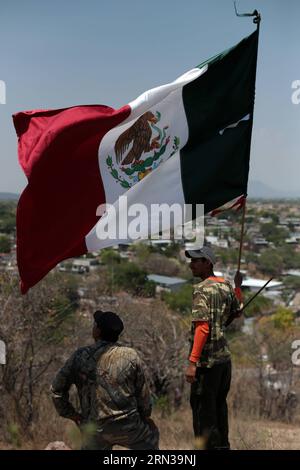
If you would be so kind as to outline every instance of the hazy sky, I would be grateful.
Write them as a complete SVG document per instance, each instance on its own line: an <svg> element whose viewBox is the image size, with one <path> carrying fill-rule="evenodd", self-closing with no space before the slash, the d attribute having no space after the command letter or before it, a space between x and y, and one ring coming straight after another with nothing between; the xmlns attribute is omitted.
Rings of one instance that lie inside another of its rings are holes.
<svg viewBox="0 0 300 470"><path fill-rule="evenodd" d="M27 183L17 162L17 142L10 115L18 111L39 108L57 108L82 104L105 104L117 108L129 102L145 90L172 80L209 57L235 44L255 29L251 19L235 17L232 0L50 0L0 0L0 80L5 81L7 90L6 105L0 104L0 191L20 192ZM236 2L240 11L252 11L255 7L262 13L256 92L256 99L251 158L250 177L279 189L300 190L300 162L299 153L300 131L300 106L292 103L292 82L300 79L300 0L240 0Z"/></svg>

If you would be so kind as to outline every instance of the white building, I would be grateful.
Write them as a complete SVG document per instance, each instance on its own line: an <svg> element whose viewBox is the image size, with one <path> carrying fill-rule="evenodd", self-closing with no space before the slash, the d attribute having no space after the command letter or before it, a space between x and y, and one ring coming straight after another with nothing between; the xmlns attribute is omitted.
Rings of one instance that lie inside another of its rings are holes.
<svg viewBox="0 0 300 470"><path fill-rule="evenodd" d="M242 288L254 293L258 291L260 289L266 284L267 280L258 279L252 278L247 278L249 279L244 279L242 284ZM272 298L279 297L281 294L281 289L283 285L283 283L279 281L274 281L272 280L266 287L263 292L266 297Z"/></svg>
<svg viewBox="0 0 300 470"><path fill-rule="evenodd" d="M99 265L99 261L97 259L91 258L81 258L77 259L74 259L72 265L72 272L81 274L85 272L89 272L97 269Z"/></svg>
<svg viewBox="0 0 300 470"><path fill-rule="evenodd" d="M206 242L211 245L214 246L216 246L222 248L228 248L228 240L226 239L220 239L219 237L215 236L206 236Z"/></svg>

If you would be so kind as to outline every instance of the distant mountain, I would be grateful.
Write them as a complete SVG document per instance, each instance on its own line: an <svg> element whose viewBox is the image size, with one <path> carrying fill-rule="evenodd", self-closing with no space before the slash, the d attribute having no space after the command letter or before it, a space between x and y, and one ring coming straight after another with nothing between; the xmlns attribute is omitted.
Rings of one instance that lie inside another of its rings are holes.
<svg viewBox="0 0 300 470"><path fill-rule="evenodd" d="M250 180L248 186L248 194L249 198L262 199L300 199L300 187L299 191L277 190L259 181L255 180ZM0 200L18 200L20 195L15 193L0 192Z"/></svg>
<svg viewBox="0 0 300 470"><path fill-rule="evenodd" d="M250 198L265 199L296 199L300 198L300 187L299 191L277 190L259 181L254 180L250 180L248 187L248 195Z"/></svg>
<svg viewBox="0 0 300 470"><path fill-rule="evenodd" d="M0 200L18 200L19 198L19 194L12 193L0 192Z"/></svg>

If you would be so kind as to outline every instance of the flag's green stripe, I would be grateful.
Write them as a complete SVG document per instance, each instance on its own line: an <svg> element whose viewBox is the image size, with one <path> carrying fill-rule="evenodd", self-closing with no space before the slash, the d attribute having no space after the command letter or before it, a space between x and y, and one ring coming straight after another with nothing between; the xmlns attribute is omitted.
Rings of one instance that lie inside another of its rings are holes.
<svg viewBox="0 0 300 470"><path fill-rule="evenodd" d="M248 114L253 113L258 32L257 31L231 49L213 58L208 64L208 71L183 88L183 99L189 130L189 140L181 152L181 166L182 182L186 203L204 203L206 212L213 209L241 194L246 193L248 176L251 132L252 121L242 121L237 127L225 130L222 136L219 131L231 124L238 121Z"/></svg>
<svg viewBox="0 0 300 470"><path fill-rule="evenodd" d="M218 61L227 55L230 51L236 47L237 46L234 46L230 48L206 60L200 64L195 67L200 69L206 65L210 66L211 65L215 62Z"/></svg>

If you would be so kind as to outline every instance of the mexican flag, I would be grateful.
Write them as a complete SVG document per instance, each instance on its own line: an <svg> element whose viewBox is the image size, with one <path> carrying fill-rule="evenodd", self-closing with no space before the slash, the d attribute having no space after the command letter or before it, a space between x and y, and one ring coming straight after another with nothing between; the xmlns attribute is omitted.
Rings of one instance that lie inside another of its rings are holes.
<svg viewBox="0 0 300 470"><path fill-rule="evenodd" d="M258 36L257 30L240 43L183 74L174 81L147 91L127 105L117 110L101 105L86 105L54 110L39 110L20 112L13 116L18 139L19 161L28 179L28 184L20 198L17 213L17 257L23 294L62 260L119 243L122 237L111 240L99 239L99 228L108 218L98 206L105 204L117 205L120 197L126 194L128 207L136 203L141 203L148 207L152 204L204 204L205 212L210 212L231 201L237 200L247 193L247 186L254 100Z"/></svg>

